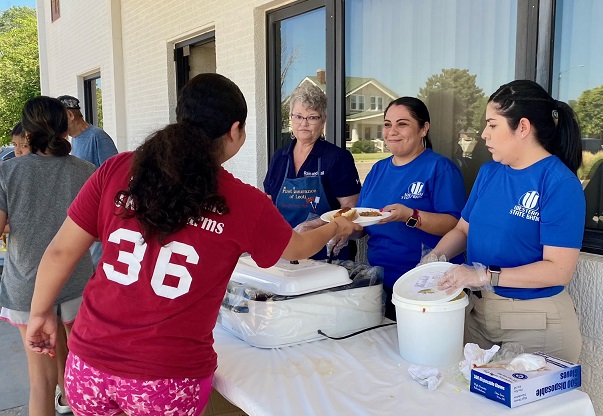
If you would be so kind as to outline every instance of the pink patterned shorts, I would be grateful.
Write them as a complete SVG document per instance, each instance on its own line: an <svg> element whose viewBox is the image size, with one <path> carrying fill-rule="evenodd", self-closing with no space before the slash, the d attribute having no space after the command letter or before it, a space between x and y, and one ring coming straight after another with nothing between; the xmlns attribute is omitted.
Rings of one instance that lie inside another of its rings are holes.
<svg viewBox="0 0 603 416"><path fill-rule="evenodd" d="M90 366L74 354L69 353L66 366L65 379L66 394L74 414L80 416L88 415L92 416L119 415L123 412L131 416L146 415L168 416L185 415L200 415L204 409L209 399L213 375L204 379L161 379L150 381L123 378L105 373Z"/></svg>

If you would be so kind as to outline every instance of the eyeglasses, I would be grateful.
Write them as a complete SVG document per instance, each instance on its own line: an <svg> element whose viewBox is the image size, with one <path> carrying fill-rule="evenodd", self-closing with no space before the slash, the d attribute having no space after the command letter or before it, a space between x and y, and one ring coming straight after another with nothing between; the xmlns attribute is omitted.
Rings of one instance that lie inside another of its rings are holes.
<svg viewBox="0 0 603 416"><path fill-rule="evenodd" d="M301 124L303 120L305 120L311 125L315 125L319 123L321 119L321 116L311 115L313 116L304 117L298 114L291 114L291 119L294 124Z"/></svg>

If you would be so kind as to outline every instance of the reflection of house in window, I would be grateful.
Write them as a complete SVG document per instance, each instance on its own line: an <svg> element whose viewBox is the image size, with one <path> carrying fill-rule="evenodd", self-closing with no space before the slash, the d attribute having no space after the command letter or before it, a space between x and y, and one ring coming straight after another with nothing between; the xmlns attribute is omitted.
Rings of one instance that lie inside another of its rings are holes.
<svg viewBox="0 0 603 416"><path fill-rule="evenodd" d="M360 95L352 95L350 98L350 109L352 110L356 110L360 111L364 110L364 96Z"/></svg>
<svg viewBox="0 0 603 416"><path fill-rule="evenodd" d="M382 111L383 109L383 97L379 96L371 96L370 99L370 109L374 111Z"/></svg>
<svg viewBox="0 0 603 416"><path fill-rule="evenodd" d="M51 22L53 22L59 18L60 16L60 4L59 0L51 0Z"/></svg>
<svg viewBox="0 0 603 416"><path fill-rule="evenodd" d="M388 103L397 98L397 94L385 86L374 78L346 77L346 122L345 131L346 147L351 147L353 143L361 139L372 140L377 148L383 151L384 148L382 136L383 126L383 113L384 103ZM324 82L324 70L318 70L316 76L307 76L300 83L300 85L308 82L318 86L324 91L326 91L326 85ZM375 102L375 109L364 110L364 97L370 97L371 101L371 108ZM289 97L283 104L288 107Z"/></svg>

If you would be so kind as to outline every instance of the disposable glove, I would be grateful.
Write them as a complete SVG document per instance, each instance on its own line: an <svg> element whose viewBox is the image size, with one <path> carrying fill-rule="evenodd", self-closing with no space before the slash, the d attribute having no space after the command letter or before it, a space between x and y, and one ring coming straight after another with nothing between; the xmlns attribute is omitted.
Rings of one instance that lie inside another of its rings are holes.
<svg viewBox="0 0 603 416"><path fill-rule="evenodd" d="M307 220L297 225L293 230L299 233L300 233L312 230L319 227L324 225L327 224L327 223L318 217L318 218Z"/></svg>
<svg viewBox="0 0 603 416"><path fill-rule="evenodd" d="M460 288L468 288L474 290L488 291L492 292L493 290L486 272L486 267L480 263L474 262L473 266L465 265L455 265L449 268L444 274L438 283L438 290L445 290L449 295Z"/></svg>
<svg viewBox="0 0 603 416"><path fill-rule="evenodd" d="M434 262L446 262L447 260L446 256L439 252L435 251L423 244L422 245L422 257L417 266Z"/></svg>
<svg viewBox="0 0 603 416"><path fill-rule="evenodd" d="M349 240L349 236L345 237L337 237L333 238L328 242L326 246L327 252L329 254L333 253L333 256L338 256L341 250L348 245Z"/></svg>

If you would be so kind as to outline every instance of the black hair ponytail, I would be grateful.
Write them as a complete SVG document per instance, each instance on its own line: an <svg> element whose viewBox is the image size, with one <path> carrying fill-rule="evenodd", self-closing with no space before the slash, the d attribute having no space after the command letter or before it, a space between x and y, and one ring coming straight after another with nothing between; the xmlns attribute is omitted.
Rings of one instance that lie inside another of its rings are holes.
<svg viewBox="0 0 603 416"><path fill-rule="evenodd" d="M557 156L572 172L576 173L582 162L582 150L580 129L573 111L566 103L554 100L540 85L533 81L527 80L516 80L501 86L495 93L490 96L489 101L496 104L498 113L506 118L508 124L513 131L517 128L522 118L527 118L534 128L536 137L540 144L549 152Z"/></svg>

